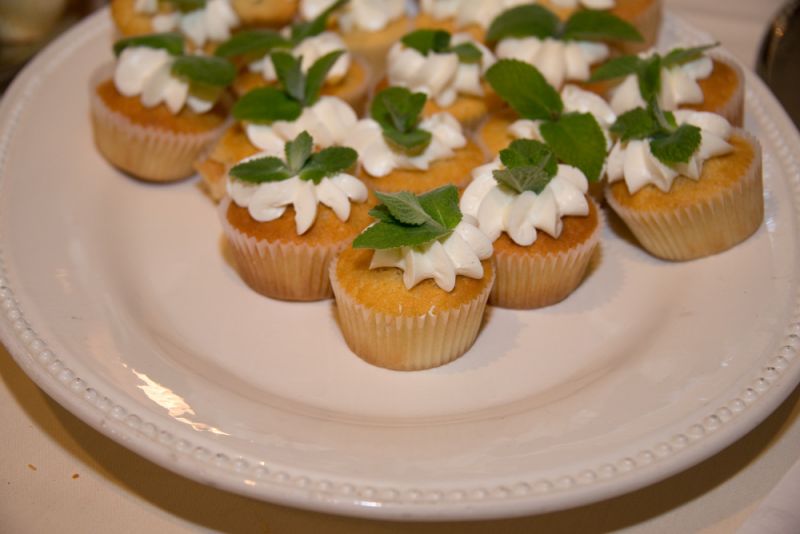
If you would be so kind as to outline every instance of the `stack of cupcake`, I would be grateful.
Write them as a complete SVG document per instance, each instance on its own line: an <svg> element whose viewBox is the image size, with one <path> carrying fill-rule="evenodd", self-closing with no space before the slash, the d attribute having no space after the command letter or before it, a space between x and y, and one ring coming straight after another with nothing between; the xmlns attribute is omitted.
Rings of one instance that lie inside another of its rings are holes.
<svg viewBox="0 0 800 534"><path fill-rule="evenodd" d="M298 302L334 298L345 342L365 361L389 369L416 370L440 366L466 353L478 334L487 305L531 310L559 303L582 285L599 245L605 209L614 210L650 254L678 262L726 251L754 234L763 219L760 146L743 129L744 79L738 65L713 52L714 45L653 51L662 16L659 0L423 0L411 11L404 0L192 0L113 0L112 13L122 38L113 45L117 63L99 70L92 82L91 113L97 147L109 162L140 180L167 182L190 177L196 169L218 209L223 231L243 282L265 297Z"/></svg>

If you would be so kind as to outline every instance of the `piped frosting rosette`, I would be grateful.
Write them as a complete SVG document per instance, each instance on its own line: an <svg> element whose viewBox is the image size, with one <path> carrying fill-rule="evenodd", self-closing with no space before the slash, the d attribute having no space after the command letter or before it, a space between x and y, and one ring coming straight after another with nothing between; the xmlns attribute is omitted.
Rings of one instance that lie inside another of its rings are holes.
<svg viewBox="0 0 800 534"><path fill-rule="evenodd" d="M462 195L460 203L463 212L476 218L480 229L494 242L497 267L497 279L489 301L504 308L533 308L545 306L561 301L575 289L583 278L599 238L598 209L588 195L588 181L580 170L570 165L555 164L553 155L540 143L525 140L515 142L500 156L513 167L507 169L499 159L473 170L473 180Z"/></svg>
<svg viewBox="0 0 800 534"><path fill-rule="evenodd" d="M184 12L178 9L165 13L159 9L159 0L135 0L134 7L134 13L151 16L151 31L156 32L162 32L179 31L188 38L195 47L202 47L209 42L221 42L229 38L232 30L240 25L240 20L229 0L208 0L202 5L195 9Z"/></svg>
<svg viewBox="0 0 800 534"><path fill-rule="evenodd" d="M357 238L352 249L345 250L331 266L330 277L337 304L337 314L345 339L352 350L367 362L383 367L400 370L426 369L447 363L464 353L475 340L482 321L485 305L495 277L493 265L489 260L492 254L491 241L477 228L474 219L459 213L458 194L454 187L447 186L418 196L405 192L377 196L383 203L371 213L380 219Z"/></svg>

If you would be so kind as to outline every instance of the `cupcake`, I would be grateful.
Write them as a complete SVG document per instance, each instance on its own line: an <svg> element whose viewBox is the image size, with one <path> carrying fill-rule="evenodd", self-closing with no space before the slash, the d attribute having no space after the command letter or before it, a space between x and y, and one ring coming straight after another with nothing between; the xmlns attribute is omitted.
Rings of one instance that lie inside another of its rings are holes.
<svg viewBox="0 0 800 534"><path fill-rule="evenodd" d="M303 71L299 59L284 51L275 51L270 55L280 83L278 87L271 86L254 89L243 96L234 106L232 112L238 123L232 126L212 149L207 157L196 166L212 199L218 201L224 195L226 171L243 157L260 152L278 155L283 153L285 143L304 131L308 131L319 148L344 145L357 121L357 116L351 107L339 98L319 95L327 74L344 51L332 52L318 59L307 71Z"/></svg>
<svg viewBox="0 0 800 534"><path fill-rule="evenodd" d="M229 197L219 206L223 229L238 271L246 283L257 292L272 298L296 301L320 300L331 296L328 269L332 258L353 240L368 223L368 190L358 179L347 172L355 166L357 155L354 150L344 147L333 147L314 153L312 137L303 131L298 137L286 144L284 158L260 154L249 158L231 168L227 186Z"/></svg>
<svg viewBox="0 0 800 534"><path fill-rule="evenodd" d="M450 35L447 31L423 29L415 31L406 35L390 49L387 59L387 85L403 87L426 94L429 98L422 114L427 117L443 111L452 115L466 128L470 129L486 116L492 107L497 107L498 100L491 95L492 91L482 74L496 61L492 52L465 33Z"/></svg>
<svg viewBox="0 0 800 534"><path fill-rule="evenodd" d="M621 48L630 53L651 47L656 43L660 29L663 9L661 0L537 0L543 5L551 9L562 19L566 19L581 9L590 10L605 10L633 25L643 37L643 42L634 42L630 41L621 43Z"/></svg>
<svg viewBox="0 0 800 534"><path fill-rule="evenodd" d="M516 60L500 60L487 71L486 77L495 92L509 105L510 109L490 116L478 131L478 138L485 151L492 157L516 138L531 138L545 142L554 152L559 161L579 168L591 183L597 181L603 172L606 151L610 144L601 126L614 122L614 114L598 96L575 87L567 86L560 95L545 79L535 66Z"/></svg>
<svg viewBox="0 0 800 534"><path fill-rule="evenodd" d="M576 167L558 163L554 152L545 144L532 140L515 140L508 148L501 151L499 159L473 170L473 180L463 193L460 203L462 212L477 219L480 230L493 242L496 264L497 276L489 303L506 308L537 308L560 302L576 289L583 279L599 240L600 222L597 205L588 195L588 182L585 175Z"/></svg>
<svg viewBox="0 0 800 534"><path fill-rule="evenodd" d="M373 365L396 370L421 370L443 365L461 356L473 344L482 322L486 302L495 277L491 256L492 244L458 208L458 191L452 186L446 186L419 196L404 192L377 196L384 203L370 212L378 221L367 229L353 242L353 248L346 248L331 265L330 275L340 327L348 346L360 357Z"/></svg>
<svg viewBox="0 0 800 534"><path fill-rule="evenodd" d="M422 29L441 29L451 33L466 32L479 42L485 42L485 34L490 22L507 9L530 2L530 0L420 0L419 7L419 12L414 21L415 28Z"/></svg>
<svg viewBox="0 0 800 534"><path fill-rule="evenodd" d="M182 55L183 41L178 34L154 34L123 39L115 44L116 66L103 68L93 75L90 108L95 144L103 156L115 166L140 179L161 182L181 179L193 175L193 163L223 132L228 112L224 88L232 81L235 71L234 66L223 59Z"/></svg>
<svg viewBox="0 0 800 534"><path fill-rule="evenodd" d="M330 0L300 0L299 12L302 20L312 20L332 5L336 5L334 26L343 37L348 49L353 53L366 59L377 80L383 73L386 54L391 46L411 29L411 22L407 15L405 0L351 0L347 2Z"/></svg>
<svg viewBox="0 0 800 534"><path fill-rule="evenodd" d="M646 109L638 108L620 116L612 130L619 138L608 158L608 183L606 197L609 204L630 229L644 248L653 255L670 260L683 261L719 253L745 240L757 230L763 219L761 150L757 140L745 132L734 128L721 116L706 112L679 110L673 113L661 111L656 104Z"/></svg>
<svg viewBox="0 0 800 534"><path fill-rule="evenodd" d="M609 100L613 110L618 114L640 107L646 106L652 93L657 96L660 109L671 111L684 107L700 111L707 111L721 115L736 126L742 126L744 109L744 78L741 70L733 61L718 57L710 57L706 53L717 44L690 48L676 48L663 55L651 51L635 56L624 56L610 61L596 70L592 77L593 81L622 79L619 85L610 91Z"/></svg>
<svg viewBox="0 0 800 534"><path fill-rule="evenodd" d="M308 70L318 59L327 54L339 50L346 51L338 58L327 74L320 94L338 97L347 102L354 108L359 109L363 106L371 76L364 60L355 57L346 50L346 45L339 34L329 31L325 31L331 10L325 10L316 19L303 23L297 23L279 32L267 29L259 29L240 32L220 45L215 51L215 55L237 61L242 67L233 85L234 91L240 96L255 88L278 84L278 78L269 53L275 50L283 50L298 58L302 58L301 65L303 70Z"/></svg>
<svg viewBox="0 0 800 534"><path fill-rule="evenodd" d="M424 119L420 116L427 97L422 93L412 93L406 88L390 87L377 94L371 105L371 118L362 119L352 129L349 138L359 153L361 168L358 175L371 189L386 192L409 191L419 193L448 184L459 186L467 185L470 170L485 161L483 153L478 146L467 140L458 121L447 113L441 112Z"/></svg>
<svg viewBox="0 0 800 534"><path fill-rule="evenodd" d="M493 21L487 33L487 41L496 43L495 52L499 59L515 59L535 66L544 76L548 83L559 90L565 82L588 81L591 75L591 67L605 60L609 55L609 46L603 41L641 41L642 37L633 26L606 11L577 11L562 24L553 12L540 5L523 5L504 12Z"/></svg>

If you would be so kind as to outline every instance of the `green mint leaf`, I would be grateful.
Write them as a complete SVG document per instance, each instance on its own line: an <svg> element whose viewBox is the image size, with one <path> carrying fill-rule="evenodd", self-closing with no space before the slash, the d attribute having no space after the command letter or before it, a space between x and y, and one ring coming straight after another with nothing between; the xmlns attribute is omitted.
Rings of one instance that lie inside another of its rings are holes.
<svg viewBox="0 0 800 534"><path fill-rule="evenodd" d="M559 160L581 170L589 181L597 181L600 177L606 158L606 140L602 130L594 116L588 113L569 113L562 115L558 121L543 123L540 128L542 136Z"/></svg>
<svg viewBox="0 0 800 534"><path fill-rule="evenodd" d="M446 185L423 194L418 197L419 202L425 212L429 215L440 225L448 230L454 229L461 221L463 217L459 207L459 196L457 188L452 185Z"/></svg>
<svg viewBox="0 0 800 534"><path fill-rule="evenodd" d="M285 143L285 152L286 162L290 171L295 175L301 171L311 155L313 148L313 139L307 131L303 131L293 140Z"/></svg>
<svg viewBox="0 0 800 534"><path fill-rule="evenodd" d="M402 132L407 132L416 127L427 98L424 93L413 93L404 87L390 87L379 92L373 100L370 112L371 117L385 129L392 128Z"/></svg>
<svg viewBox="0 0 800 534"><path fill-rule="evenodd" d="M545 79L543 75L532 65L516 60L503 59L497 62L487 71L485 76L496 93L516 111L521 117L532 120L549 120L558 116L563 111L563 103L559 94Z"/></svg>
<svg viewBox="0 0 800 534"><path fill-rule="evenodd" d="M236 75L236 69L232 63L225 59L217 57L203 56L181 56L176 59L172 66L172 73L177 76L185 78L193 82L209 86L222 87L229 85L234 79Z"/></svg>
<svg viewBox="0 0 800 534"><path fill-rule="evenodd" d="M531 191L539 195L553 178L542 168L538 166L523 166L510 169L493 170L493 178L500 184L519 194L525 191Z"/></svg>
<svg viewBox="0 0 800 534"><path fill-rule="evenodd" d="M654 99L659 95L661 88L661 69L662 65L660 56L656 54L643 61L637 74L640 93L645 102L649 102Z"/></svg>
<svg viewBox="0 0 800 534"><path fill-rule="evenodd" d="M672 50L662 59L662 63L665 68L682 65L696 60L702 57L706 51L719 46L719 42L691 48L677 48Z"/></svg>
<svg viewBox="0 0 800 534"><path fill-rule="evenodd" d="M258 184L266 182L283 181L294 175L279 158L273 157L265 157L252 160L236 165L230 169L229 175L239 180L254 184Z"/></svg>
<svg viewBox="0 0 800 534"><path fill-rule="evenodd" d="M658 122L651 112L643 108L637 108L620 115L610 129L611 133L619 137L621 141L626 142L630 140L645 139L651 137L660 130Z"/></svg>
<svg viewBox="0 0 800 534"><path fill-rule="evenodd" d="M351 148L347 147L330 147L310 156L304 168L300 171L299 175L301 179L313 181L318 184L322 178L332 176L352 168L356 163L358 156L357 152Z"/></svg>
<svg viewBox="0 0 800 534"><path fill-rule="evenodd" d="M500 151L500 159L502 164L509 169L526 166L538 166L544 162L542 169L550 176L554 176L557 172L557 160L550 147L538 141L527 139L516 139L505 149Z"/></svg>
<svg viewBox="0 0 800 534"><path fill-rule="evenodd" d="M592 82L604 81L624 77L638 73L644 62L645 61L635 55L629 55L612 59L601 65L592 73L589 81Z"/></svg>
<svg viewBox="0 0 800 534"><path fill-rule="evenodd" d="M569 17L565 24L561 38L565 40L598 41L614 40L623 41L640 42L644 40L639 31L631 24L607 11L593 10L579 10Z"/></svg>
<svg viewBox="0 0 800 534"><path fill-rule="evenodd" d="M426 130L420 129L416 129L409 132L403 132L393 129L384 129L383 132L384 139L392 149L407 153L410 156L415 156L423 153L430 144L432 140L432 134Z"/></svg>
<svg viewBox="0 0 800 534"><path fill-rule="evenodd" d="M214 53L216 56L228 58L242 56L262 57L273 49L280 48L287 48L291 47L291 43L284 37L276 31L260 29L262 30L255 30L243 31L235 34L229 39L218 46Z"/></svg>
<svg viewBox="0 0 800 534"><path fill-rule="evenodd" d="M275 69L277 77L288 94L297 101L301 103L305 103L306 91L306 78L301 67L301 58L296 58L289 53L281 51L271 53L270 57Z"/></svg>
<svg viewBox="0 0 800 534"><path fill-rule="evenodd" d="M338 0L332 4L315 18L310 21L294 24L291 28L291 40L295 45L310 37L316 36L326 31L328 19L332 13L347 3L350 0Z"/></svg>
<svg viewBox="0 0 800 534"><path fill-rule="evenodd" d="M687 163L691 157L700 146L702 138L700 128L688 124L684 124L668 135L658 136L650 141L650 150L654 156L667 165L672 165L678 163Z"/></svg>
<svg viewBox="0 0 800 534"><path fill-rule="evenodd" d="M451 34L444 30L422 29L409 33L402 37L401 41L405 46L416 50L423 55L427 55L432 52L435 53L442 53L447 52L450 46Z"/></svg>
<svg viewBox="0 0 800 534"><path fill-rule="evenodd" d="M206 5L206 0L169 0L169 3L173 4L178 10L184 13L193 11L204 8Z"/></svg>
<svg viewBox="0 0 800 534"><path fill-rule="evenodd" d="M268 123L279 120L292 121L298 118L302 112L302 105L284 92L274 87L265 87L252 90L237 101L232 110L234 118L241 121L262 122Z"/></svg>
<svg viewBox="0 0 800 534"><path fill-rule="evenodd" d="M367 213L374 218L381 222L391 223L396 224L401 224L391 214L387 206L381 204L372 209Z"/></svg>
<svg viewBox="0 0 800 534"><path fill-rule="evenodd" d="M345 50L338 50L329 53L318 59L309 69L306 75L305 97L304 104L306 106L313 105L318 99L328 73L342 54L344 54Z"/></svg>
<svg viewBox="0 0 800 534"><path fill-rule="evenodd" d="M480 62L483 54L479 48L472 43L468 42L464 42L451 48L450 51L457 54L460 63L471 64L475 64Z"/></svg>
<svg viewBox="0 0 800 534"><path fill-rule="evenodd" d="M551 11L539 5L522 5L505 11L493 20L487 31L486 39L489 43L512 37L535 37L542 39L558 35L561 23L558 17Z"/></svg>
<svg viewBox="0 0 800 534"><path fill-rule="evenodd" d="M402 192L387 194L376 192L376 196L387 208L392 216L401 223L408 225L413 225L417 226L427 224L435 225L439 224L432 216L425 211L418 198L412 193L403 191Z"/></svg>
<svg viewBox="0 0 800 534"><path fill-rule="evenodd" d="M412 226L383 222L383 220L369 227L353 241L353 248L386 249L397 248L405 246L417 246L426 244L446 236L451 232L439 226L433 227L428 225Z"/></svg>
<svg viewBox="0 0 800 534"><path fill-rule="evenodd" d="M129 47L144 47L162 49L175 56L183 54L184 40L180 34L176 33L162 33L158 34L153 34L129 37L116 41L113 47L114 56L119 56L123 50Z"/></svg>

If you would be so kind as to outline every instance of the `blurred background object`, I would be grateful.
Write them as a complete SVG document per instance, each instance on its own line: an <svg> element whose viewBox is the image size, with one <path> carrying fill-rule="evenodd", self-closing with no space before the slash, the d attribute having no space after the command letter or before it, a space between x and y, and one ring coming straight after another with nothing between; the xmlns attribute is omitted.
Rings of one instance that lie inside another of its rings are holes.
<svg viewBox="0 0 800 534"><path fill-rule="evenodd" d="M757 62L757 72L767 84L780 101L797 126L800 130L800 92L798 88L800 84L800 0L793 0L785 5L772 21L762 42Z"/></svg>
<svg viewBox="0 0 800 534"><path fill-rule="evenodd" d="M4 90L16 74L28 60L54 38L82 18L105 4L105 0L0 0L0 94Z"/></svg>

